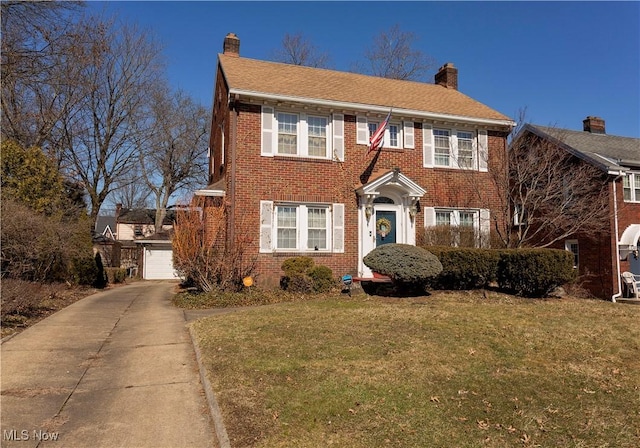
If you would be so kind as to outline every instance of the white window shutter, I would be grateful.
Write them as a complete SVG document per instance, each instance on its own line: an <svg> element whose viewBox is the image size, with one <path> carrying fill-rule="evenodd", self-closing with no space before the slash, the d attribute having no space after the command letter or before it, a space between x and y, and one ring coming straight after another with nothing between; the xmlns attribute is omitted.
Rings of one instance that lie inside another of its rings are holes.
<svg viewBox="0 0 640 448"><path fill-rule="evenodd" d="M333 239L332 237L333 245L333 252L344 253L344 204L335 203L333 206Z"/></svg>
<svg viewBox="0 0 640 448"><path fill-rule="evenodd" d="M273 201L260 201L260 252L271 252L273 249L273 244L272 240L273 236Z"/></svg>
<svg viewBox="0 0 640 448"><path fill-rule="evenodd" d="M415 145L414 130L414 122L410 121L403 122L404 143L404 147L408 149L414 149Z"/></svg>
<svg viewBox="0 0 640 448"><path fill-rule="evenodd" d="M488 157L489 153L488 148L488 135L486 130L478 130L478 164L479 170L484 172L488 171Z"/></svg>
<svg viewBox="0 0 640 448"><path fill-rule="evenodd" d="M368 122L366 117L358 116L357 119L357 144L361 144L368 145L369 143L369 135Z"/></svg>
<svg viewBox="0 0 640 448"><path fill-rule="evenodd" d="M263 156L273 156L275 151L275 146L274 142L276 141L277 133L277 125L274 113L274 108L265 106L263 106L262 111L261 154Z"/></svg>
<svg viewBox="0 0 640 448"><path fill-rule="evenodd" d="M332 158L336 158L340 161L344 161L345 154L344 135L344 115L333 113L333 151Z"/></svg>
<svg viewBox="0 0 640 448"><path fill-rule="evenodd" d="M433 141L433 132L432 125L423 123L423 166L430 168L434 166Z"/></svg>
<svg viewBox="0 0 640 448"><path fill-rule="evenodd" d="M480 229L480 238L481 247L490 247L490 235L491 225L490 214L490 210L486 209L480 209L480 221L479 225Z"/></svg>
<svg viewBox="0 0 640 448"><path fill-rule="evenodd" d="M424 226L427 227L431 227L436 225L436 217L435 208L433 207L425 207L423 208L424 214Z"/></svg>

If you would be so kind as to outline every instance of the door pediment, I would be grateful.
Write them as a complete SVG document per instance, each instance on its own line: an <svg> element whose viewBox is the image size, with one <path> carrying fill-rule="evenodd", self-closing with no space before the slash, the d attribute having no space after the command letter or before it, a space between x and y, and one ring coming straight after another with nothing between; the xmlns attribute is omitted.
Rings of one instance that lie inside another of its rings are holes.
<svg viewBox="0 0 640 448"><path fill-rule="evenodd" d="M402 196L409 197L414 201L419 199L427 192L415 182L404 174L399 169L395 169L383 173L356 189L357 195L369 198L373 198L380 195L380 190L386 187L391 187L400 192Z"/></svg>

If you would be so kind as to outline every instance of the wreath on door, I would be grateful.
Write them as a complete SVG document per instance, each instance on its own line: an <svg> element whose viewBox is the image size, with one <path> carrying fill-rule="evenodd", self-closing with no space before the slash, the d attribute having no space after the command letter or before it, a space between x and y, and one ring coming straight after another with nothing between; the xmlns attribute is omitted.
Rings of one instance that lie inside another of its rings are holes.
<svg viewBox="0 0 640 448"><path fill-rule="evenodd" d="M390 233L392 229L392 225L389 219L385 218L379 218L376 222L376 233L379 234L382 238L386 237L386 235Z"/></svg>

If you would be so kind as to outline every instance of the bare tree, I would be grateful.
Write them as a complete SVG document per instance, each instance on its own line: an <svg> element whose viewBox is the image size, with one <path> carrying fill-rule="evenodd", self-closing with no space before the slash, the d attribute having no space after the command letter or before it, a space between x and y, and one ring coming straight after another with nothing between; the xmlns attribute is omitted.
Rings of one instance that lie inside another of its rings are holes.
<svg viewBox="0 0 640 448"><path fill-rule="evenodd" d="M87 191L91 205L91 220L94 224L101 206L118 181L124 178L133 170L138 159L135 142L139 131L138 123L144 120L148 113L148 95L156 88L160 71L160 48L146 33L133 27L91 18L80 25L82 31L78 34L77 59L82 62L82 102L74 109L73 113L65 114L59 124L59 129L64 138L64 156L65 168L75 177L82 181Z"/></svg>
<svg viewBox="0 0 640 448"><path fill-rule="evenodd" d="M282 41L282 47L274 51L271 58L277 62L319 68L327 68L329 65L329 57L326 53L322 53L300 33L292 35L286 33Z"/></svg>
<svg viewBox="0 0 640 448"><path fill-rule="evenodd" d="M383 31L374 38L373 44L365 53L366 64L357 66L356 71L386 78L404 80L425 80L428 71L434 68L436 64L432 57L415 48L416 38L415 34L410 32L403 32L397 24L388 30Z"/></svg>
<svg viewBox="0 0 640 448"><path fill-rule="evenodd" d="M139 166L136 166L131 172L114 183L114 188L112 194L113 203L120 204L126 209L140 209L147 208L149 204L150 191L140 172Z"/></svg>
<svg viewBox="0 0 640 448"><path fill-rule="evenodd" d="M549 247L578 233L585 235L593 235L606 229L609 219L608 184L606 174L598 168L569 153L561 146L564 138L562 130L554 130L551 141L527 132L519 134L509 147L509 197L515 230L506 239L511 239L510 246L517 247L527 246L542 247Z"/></svg>
<svg viewBox="0 0 640 448"><path fill-rule="evenodd" d="M45 1L36 2L18 1L3 1L1 5L2 33L2 62L1 66L2 86L2 138L12 139L24 147L43 147L57 157L58 143L53 130L62 115L67 114L81 97L78 84L79 66L74 49L78 38L73 21L81 3Z"/></svg>
<svg viewBox="0 0 640 448"><path fill-rule="evenodd" d="M205 173L210 113L202 106L196 103L183 92L171 93L167 87L153 92L150 113L148 138L141 142L140 159L142 177L154 197L156 211L155 228L161 230L169 200L180 190L188 189L207 177Z"/></svg>
<svg viewBox="0 0 640 448"><path fill-rule="evenodd" d="M569 153L563 146L564 135L561 129L552 129L550 138L543 138L526 130L525 111L520 111L518 126L513 132L503 157L498 151L490 151L492 156L486 162L489 167L488 174L472 170L464 170L478 198L485 197L488 185L495 193L497 201L492 208L491 223L493 240L492 244L510 248L529 247L550 247L578 233L587 236L594 235L606 228L609 221L608 187L606 174L598 168ZM485 156L490 153L486 148L479 153Z"/></svg>

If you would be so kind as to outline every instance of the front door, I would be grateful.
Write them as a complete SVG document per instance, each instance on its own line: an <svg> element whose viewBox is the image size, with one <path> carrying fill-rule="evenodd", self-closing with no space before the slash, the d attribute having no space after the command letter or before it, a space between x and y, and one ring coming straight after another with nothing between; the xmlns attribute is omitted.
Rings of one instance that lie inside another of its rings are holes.
<svg viewBox="0 0 640 448"><path fill-rule="evenodd" d="M376 210L376 219L375 223L376 231L376 247L383 245L383 244L396 243L396 211L380 210Z"/></svg>

